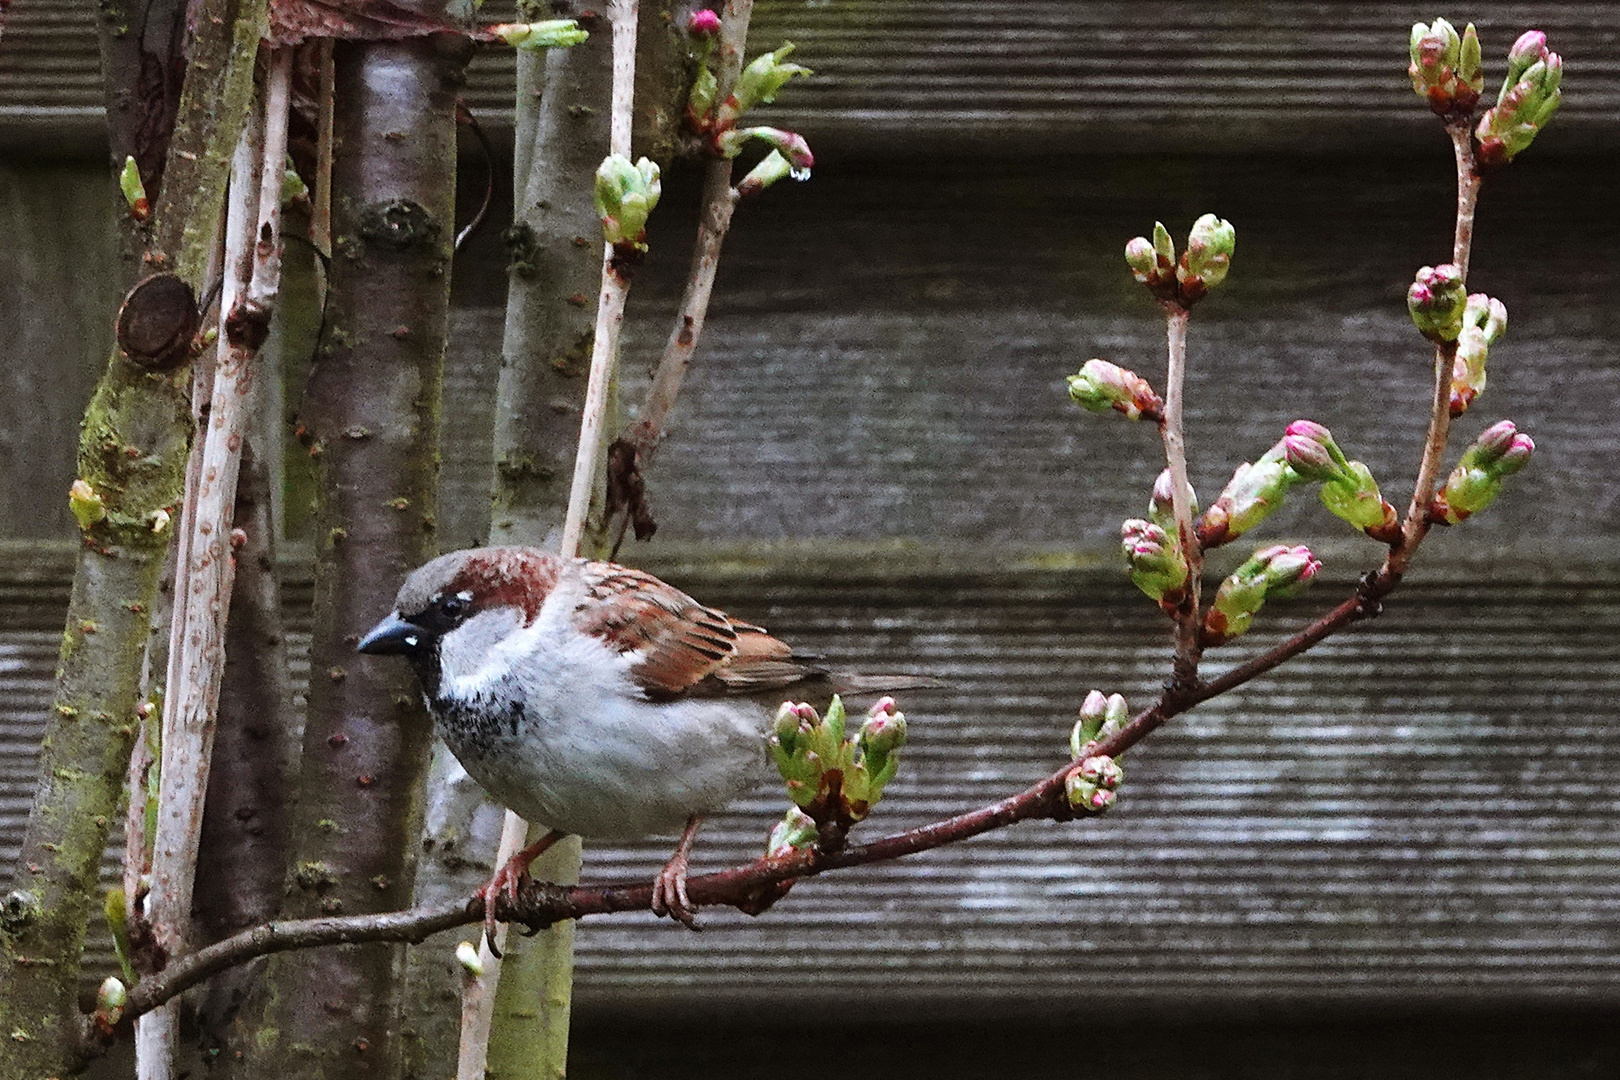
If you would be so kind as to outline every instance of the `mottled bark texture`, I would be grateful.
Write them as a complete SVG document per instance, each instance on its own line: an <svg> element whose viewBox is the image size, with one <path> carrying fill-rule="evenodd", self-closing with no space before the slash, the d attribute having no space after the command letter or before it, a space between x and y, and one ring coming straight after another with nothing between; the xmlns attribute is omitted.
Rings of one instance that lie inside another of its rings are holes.
<svg viewBox="0 0 1620 1080"><path fill-rule="evenodd" d="M280 418L259 408L259 423L244 454L237 488L234 520L244 539L236 554L236 574L227 629L226 654L193 901L193 939L202 946L274 917L282 900L289 837L286 782L297 748L275 563L276 545L270 462L279 451L279 440L268 437ZM243 1045L232 1023L248 990L262 975L262 961L211 981L201 1008L204 1038L228 1060Z"/></svg>
<svg viewBox="0 0 1620 1080"><path fill-rule="evenodd" d="M383 911L410 903L422 818L422 790L429 759L430 725L412 674L404 665L355 653L356 638L391 608L395 589L409 571L435 554L434 499L454 205L455 97L468 52L464 41L447 37L396 43L339 43L335 57L334 253L325 332L299 415L318 474L317 551L310 687L294 829L294 882L285 908L290 915ZM271 967L269 1017L258 1038L257 1074L291 1078L396 1073L403 951L399 946L369 945L288 956Z"/></svg>
<svg viewBox="0 0 1620 1080"><path fill-rule="evenodd" d="M517 130L534 132L532 147L517 147L517 161L529 169L514 176L515 220L509 234L509 293L496 407L494 445L495 466L491 542L557 545L564 520L591 349L601 262L601 228L590 196L595 171L608 152L612 67L611 38L605 18L584 19L593 36L580 46L545 53L544 95L518 94Z"/></svg>
<svg viewBox="0 0 1620 1080"><path fill-rule="evenodd" d="M115 354L91 399L81 432L77 476L88 484L104 515L84 530L59 662L57 692L40 755L40 778L22 847L20 886L0 938L0 1077L42 1077L67 1073L77 1051L79 959L87 922L98 909L98 867L119 802L132 742L149 621L182 489L190 429L186 371L149 372ZM248 109L257 44L264 13L263 0L207 0L201 8L150 242L198 292L214 245L230 158ZM134 94L139 88L109 83L109 95ZM113 81L128 75L128 65L108 73Z"/></svg>

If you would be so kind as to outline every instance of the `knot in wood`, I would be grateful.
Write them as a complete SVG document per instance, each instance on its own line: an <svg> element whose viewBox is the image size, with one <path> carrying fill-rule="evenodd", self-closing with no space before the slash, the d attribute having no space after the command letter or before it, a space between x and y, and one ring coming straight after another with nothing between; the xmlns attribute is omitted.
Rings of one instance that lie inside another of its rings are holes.
<svg viewBox="0 0 1620 1080"><path fill-rule="evenodd" d="M359 227L360 235L369 241L397 251L404 251L416 246L431 244L439 234L438 223L426 209L412 200L397 199L371 205L362 212Z"/></svg>
<svg viewBox="0 0 1620 1080"><path fill-rule="evenodd" d="M115 329L116 341L123 355L137 366L149 371L167 371L180 367L189 360L192 346L200 321L195 295L190 285L176 274L165 272L150 275L136 284L126 295L120 306Z"/></svg>
<svg viewBox="0 0 1620 1080"><path fill-rule="evenodd" d="M269 308L255 300L243 299L234 306L226 318L225 330L228 343L234 349L240 349L252 353L257 352L268 336L270 330L271 312Z"/></svg>

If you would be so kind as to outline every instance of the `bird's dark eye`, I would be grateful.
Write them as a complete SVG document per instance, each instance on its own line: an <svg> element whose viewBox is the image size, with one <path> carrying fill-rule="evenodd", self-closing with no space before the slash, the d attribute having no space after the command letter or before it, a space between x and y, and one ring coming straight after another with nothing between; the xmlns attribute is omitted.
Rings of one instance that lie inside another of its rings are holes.
<svg viewBox="0 0 1620 1080"><path fill-rule="evenodd" d="M452 595L441 600L438 606L442 615L452 619L460 617L466 610L468 606L467 599L459 595Z"/></svg>

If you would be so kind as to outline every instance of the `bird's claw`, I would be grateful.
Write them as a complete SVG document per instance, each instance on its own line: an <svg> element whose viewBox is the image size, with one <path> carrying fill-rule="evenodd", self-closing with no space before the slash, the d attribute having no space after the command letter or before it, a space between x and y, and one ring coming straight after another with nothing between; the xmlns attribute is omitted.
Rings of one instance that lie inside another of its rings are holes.
<svg viewBox="0 0 1620 1080"><path fill-rule="evenodd" d="M691 903L687 890L687 858L678 855L667 862L654 880L651 907L656 915L669 917L691 930L700 930L696 918L696 907Z"/></svg>
<svg viewBox="0 0 1620 1080"><path fill-rule="evenodd" d="M501 867L477 892L484 904L484 938L492 956L500 960L503 955L496 941L498 922L496 916L497 902L503 894L512 905L517 903L520 884L527 876L526 866L513 870L513 859Z"/></svg>

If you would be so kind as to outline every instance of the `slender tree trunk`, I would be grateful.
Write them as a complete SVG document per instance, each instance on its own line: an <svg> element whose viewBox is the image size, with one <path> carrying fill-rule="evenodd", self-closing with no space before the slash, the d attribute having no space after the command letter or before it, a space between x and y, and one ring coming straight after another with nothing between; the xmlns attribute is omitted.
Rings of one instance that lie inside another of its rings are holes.
<svg viewBox="0 0 1620 1080"><path fill-rule="evenodd" d="M149 623L181 493L190 432L187 371L151 372L116 354L90 402L81 434L78 467L90 523L84 531L60 656L56 698L42 747L39 782L22 848L18 913L0 932L0 1031L0 1077L42 1077L67 1073L77 1053L79 972L83 938L96 903L99 863L121 798L133 737ZM170 264L198 293L214 244L230 159L251 98L253 65L264 14L263 0L204 0L155 214L151 244L156 264ZM109 93L134 92L134 87L109 85Z"/></svg>
<svg viewBox="0 0 1620 1080"><path fill-rule="evenodd" d="M411 673L401 665L356 654L356 638L392 607L394 589L410 570L436 553L434 523L439 414L454 206L455 93L468 52L464 42L443 38L394 43L339 44L336 51L333 268L323 343L306 389L302 417L319 476L315 616L306 725L294 830L297 852L288 915L382 911L409 904L421 829L422 788L428 764L431 728ZM312 951L280 958L271 968L269 1017L258 1074L281 1077L390 1076L397 1070L403 951L400 946L368 945L353 949Z"/></svg>

